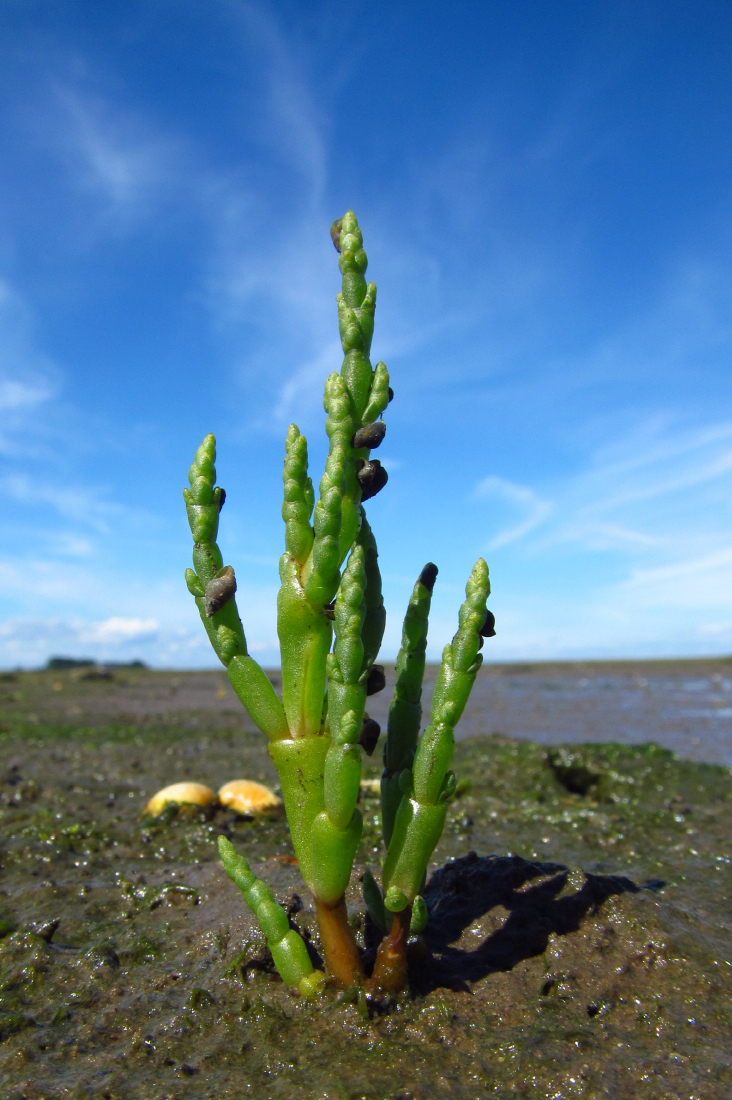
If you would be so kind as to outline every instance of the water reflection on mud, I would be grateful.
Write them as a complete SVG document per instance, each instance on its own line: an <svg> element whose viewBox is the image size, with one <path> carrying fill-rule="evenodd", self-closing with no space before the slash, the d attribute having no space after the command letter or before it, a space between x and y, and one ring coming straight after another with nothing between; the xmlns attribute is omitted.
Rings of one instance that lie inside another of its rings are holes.
<svg viewBox="0 0 732 1100"><path fill-rule="evenodd" d="M732 765L732 662L611 662L488 666L480 672L457 733L458 739L486 733L498 733L546 744L615 741L631 744L653 741L678 753L681 757L702 762ZM437 668L429 668L425 697L430 698ZM380 715L376 696L369 709L375 719L384 722L387 714Z"/></svg>

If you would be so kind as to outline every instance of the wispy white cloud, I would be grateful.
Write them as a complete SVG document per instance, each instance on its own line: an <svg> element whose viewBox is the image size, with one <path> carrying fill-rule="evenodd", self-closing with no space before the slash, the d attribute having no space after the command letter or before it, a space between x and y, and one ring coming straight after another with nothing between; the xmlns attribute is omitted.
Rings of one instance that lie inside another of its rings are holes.
<svg viewBox="0 0 732 1100"><path fill-rule="evenodd" d="M49 399L53 392L46 380L28 381L22 381L18 379L7 378L0 380L0 412L33 408Z"/></svg>
<svg viewBox="0 0 732 1100"><path fill-rule="evenodd" d="M475 489L475 495L479 498L493 497L506 502L514 509L523 515L519 522L499 532L488 544L491 549L496 549L523 538L545 521L552 511L552 503L541 499L531 488L515 483L494 475L490 475L480 480Z"/></svg>
<svg viewBox="0 0 732 1100"><path fill-rule="evenodd" d="M120 642L127 642L150 638L159 633L160 625L156 619L132 619L114 616L102 621L80 628L79 640L91 643Z"/></svg>
<svg viewBox="0 0 732 1100"><path fill-rule="evenodd" d="M308 408L314 403L316 393L320 391L321 397L324 386L324 380L334 370L338 370L342 359L340 344L332 341L319 356L299 368L285 381L280 390L279 397L272 413L274 420L279 424L290 421L301 414L303 407Z"/></svg>
<svg viewBox="0 0 732 1100"><path fill-rule="evenodd" d="M702 652L729 646L728 621L732 622L732 468L730 457L731 425L724 421L693 428L665 417L605 445L590 458L586 469L563 479L551 478L552 510L535 523L540 492L493 479L480 483L481 495L508 499L529 513L523 524L492 540L494 552L520 538L521 568L527 582L511 593L509 605L501 609L501 628L493 651L504 656L574 656L586 651L597 655ZM500 575L501 561L492 559Z"/></svg>
<svg viewBox="0 0 732 1100"><path fill-rule="evenodd" d="M306 73L307 54L299 52L294 39L283 31L283 18L278 19L269 6L245 1L229 8L233 25L239 24L242 31L240 40L248 65L259 74L256 110L252 112L252 104L248 105L250 125L258 140L268 151L269 155L297 174L300 187L305 186L308 191L308 204L312 209L320 203L325 185L327 166L326 118Z"/></svg>
<svg viewBox="0 0 732 1100"><path fill-rule="evenodd" d="M52 103L56 110L48 112L48 104L40 126L46 126L46 139L55 146L66 165L72 184L79 190L95 197L102 205L101 211L110 229L109 218L118 229L150 214L178 178L188 176L181 172L182 148L174 136L155 127L148 118L141 118L115 100L68 83L57 83L53 90Z"/></svg>
<svg viewBox="0 0 732 1100"><path fill-rule="evenodd" d="M126 515L127 519L131 519L131 512L117 503L103 500L101 492L98 488L81 486L71 487L61 484L51 484L18 472L0 479L0 497L4 496L28 507L46 505L59 515L91 527L101 533L110 533L110 519Z"/></svg>
<svg viewBox="0 0 732 1100"><path fill-rule="evenodd" d="M667 419L654 421L592 454L585 469L551 485L554 505L550 520L537 535L536 550L563 543L591 550L615 549L637 556L644 552L658 561L687 552L697 555L702 547L711 548L732 541L732 515L719 502L732 487L732 423L725 422L693 428Z"/></svg>
<svg viewBox="0 0 732 1100"><path fill-rule="evenodd" d="M709 623L702 624L698 629L700 634L708 636L732 635L732 620L723 622Z"/></svg>
<svg viewBox="0 0 732 1100"><path fill-rule="evenodd" d="M640 587L647 588L652 585L666 585L681 578L697 577L714 573L721 569L727 570L727 567L732 566L732 545L729 550L692 560L688 560L654 568L641 569L634 569L627 583L636 588Z"/></svg>
<svg viewBox="0 0 732 1100"><path fill-rule="evenodd" d="M73 533L60 531L49 535L46 531L46 540L51 544L48 549L53 549L56 553L65 557L78 558L90 558L94 552L94 545L90 539Z"/></svg>
<svg viewBox="0 0 732 1100"><path fill-rule="evenodd" d="M35 338L32 314L23 298L8 281L0 276L0 449L7 462L17 459L31 460L47 431L50 418L61 389L61 372L48 356L38 347Z"/></svg>
<svg viewBox="0 0 732 1100"><path fill-rule="evenodd" d="M12 286L8 280L0 276L0 412L13 413L33 409L51 399L58 391L58 370L49 357L39 350L34 342L31 312L22 297Z"/></svg>

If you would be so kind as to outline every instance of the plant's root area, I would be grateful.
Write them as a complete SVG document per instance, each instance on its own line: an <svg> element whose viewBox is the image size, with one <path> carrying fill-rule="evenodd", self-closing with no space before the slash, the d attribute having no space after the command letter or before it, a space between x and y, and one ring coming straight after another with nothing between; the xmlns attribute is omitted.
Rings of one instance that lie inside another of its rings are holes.
<svg viewBox="0 0 732 1100"><path fill-rule="evenodd" d="M318 898L314 898L325 965L328 974L347 989L363 988L370 997L400 992L406 987L408 980L408 966L407 949L411 916L411 906L393 916L391 929L381 942L378 948L372 974L367 979L361 959L361 954L348 920L345 899L343 895L336 903L327 903Z"/></svg>
<svg viewBox="0 0 732 1100"><path fill-rule="evenodd" d="M395 993L404 989L408 981L408 971L407 948L411 917L411 906L407 906L403 911L393 914L392 926L390 932L379 945L372 975L364 984L368 994Z"/></svg>
<svg viewBox="0 0 732 1100"><path fill-rule="evenodd" d="M331 976L347 987L365 983L365 975L361 962L359 949L348 921L345 899L342 895L335 903L327 903L316 897L314 899L326 969Z"/></svg>

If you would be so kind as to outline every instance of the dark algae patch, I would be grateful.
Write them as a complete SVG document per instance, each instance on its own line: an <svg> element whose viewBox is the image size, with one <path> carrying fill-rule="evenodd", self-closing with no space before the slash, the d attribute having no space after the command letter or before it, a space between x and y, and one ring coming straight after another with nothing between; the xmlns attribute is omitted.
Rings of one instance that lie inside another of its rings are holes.
<svg viewBox="0 0 732 1100"><path fill-rule="evenodd" d="M215 837L224 831L247 856L318 952L317 930L309 896L301 885L284 817L245 820L225 811L140 817L149 796L168 783L190 778L213 786L244 776L275 784L263 738L234 723L217 672L195 689L133 669L111 681L72 681L72 672L21 675L0 685L5 697L0 762L0 1095L11 1100L124 1100L256 1098L423 1100L433 1097L727 1099L732 1095L730 975L732 957L731 846L732 778L727 768L682 761L655 745L540 745L495 736L463 740L454 756L459 785L425 893L431 918L424 936L411 945L410 995L371 1006L355 991L328 990L319 1005L292 997L274 973L260 934L216 858ZM366 824L359 865L376 867L379 800L366 790L361 798ZM348 899L363 943L372 936L356 893ZM174 699L199 691L199 707L182 714ZM105 711L104 692L126 698L113 714ZM77 723L58 706L81 709Z"/></svg>

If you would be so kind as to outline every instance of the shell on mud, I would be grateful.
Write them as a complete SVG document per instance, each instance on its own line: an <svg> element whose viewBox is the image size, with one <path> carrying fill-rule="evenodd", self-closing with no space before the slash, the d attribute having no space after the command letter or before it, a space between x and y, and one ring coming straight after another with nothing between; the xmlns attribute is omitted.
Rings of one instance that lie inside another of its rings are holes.
<svg viewBox="0 0 732 1100"><path fill-rule="evenodd" d="M180 782L171 785L157 792L149 801L144 812L153 816L159 816L167 806L173 803L180 805L193 805L205 808L216 802L216 796L212 790L204 784L193 782Z"/></svg>
<svg viewBox="0 0 732 1100"><path fill-rule="evenodd" d="M218 793L219 800L222 805L244 816L250 816L273 811L282 805L282 800L269 788L262 784L250 780L242 779L228 782L221 787Z"/></svg>

